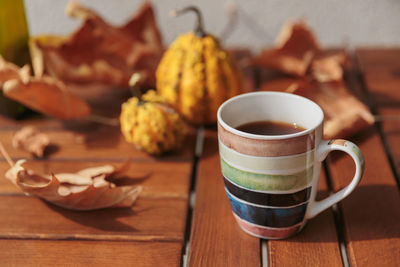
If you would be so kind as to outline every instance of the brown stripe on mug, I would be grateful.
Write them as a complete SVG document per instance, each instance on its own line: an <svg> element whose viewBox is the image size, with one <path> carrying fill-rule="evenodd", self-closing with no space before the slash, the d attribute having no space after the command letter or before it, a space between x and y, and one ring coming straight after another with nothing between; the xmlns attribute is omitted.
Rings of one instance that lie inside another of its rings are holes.
<svg viewBox="0 0 400 267"><path fill-rule="evenodd" d="M307 134L289 138L286 139L272 140L252 139L234 134L226 130L223 126L218 123L218 132L220 141L226 146L240 153L249 155L254 156L275 157L280 156L285 156L299 154L304 153L311 150L315 148L315 130Z"/></svg>

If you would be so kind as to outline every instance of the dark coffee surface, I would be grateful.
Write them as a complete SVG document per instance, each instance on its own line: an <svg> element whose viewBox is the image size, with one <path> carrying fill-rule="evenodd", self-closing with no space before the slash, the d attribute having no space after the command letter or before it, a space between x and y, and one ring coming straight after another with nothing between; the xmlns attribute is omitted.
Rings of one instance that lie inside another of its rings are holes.
<svg viewBox="0 0 400 267"><path fill-rule="evenodd" d="M246 123L236 127L236 129L245 132L253 134L264 135L283 135L296 133L305 130L304 128L294 123L279 122L273 121L256 121L254 122Z"/></svg>

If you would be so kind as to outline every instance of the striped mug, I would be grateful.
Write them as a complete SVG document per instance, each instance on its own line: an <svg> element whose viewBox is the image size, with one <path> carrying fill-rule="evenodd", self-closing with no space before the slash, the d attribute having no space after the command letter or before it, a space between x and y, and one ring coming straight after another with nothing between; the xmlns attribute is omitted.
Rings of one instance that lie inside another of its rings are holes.
<svg viewBox="0 0 400 267"><path fill-rule="evenodd" d="M339 139L327 141L322 140L323 132L323 112L317 104L306 98L292 94L277 92L254 92L233 97L222 104L218 111L218 132L220 163L226 191L235 218L240 227L246 232L254 236L267 239L280 239L288 237L300 231L304 226L307 220L315 216L344 198L352 192L360 181L364 167L364 160L361 150L354 144L348 141ZM356 168L354 177L348 186L321 201L315 201L320 173L321 163L331 150L340 150L346 152L353 158ZM292 123L302 126L305 130L291 134L279 135L258 135L245 132L235 129L240 125L257 121L272 121Z"/></svg>

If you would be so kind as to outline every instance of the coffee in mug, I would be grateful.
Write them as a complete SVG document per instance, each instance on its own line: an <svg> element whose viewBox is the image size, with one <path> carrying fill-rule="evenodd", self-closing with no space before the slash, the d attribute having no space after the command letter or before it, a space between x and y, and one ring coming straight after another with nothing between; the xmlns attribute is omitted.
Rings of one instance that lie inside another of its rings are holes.
<svg viewBox="0 0 400 267"><path fill-rule="evenodd" d="M253 134L264 135L279 135L296 133L305 130L304 128L300 126L296 123L276 122L274 121L256 121L254 122L246 123L235 128L237 129L237 130Z"/></svg>

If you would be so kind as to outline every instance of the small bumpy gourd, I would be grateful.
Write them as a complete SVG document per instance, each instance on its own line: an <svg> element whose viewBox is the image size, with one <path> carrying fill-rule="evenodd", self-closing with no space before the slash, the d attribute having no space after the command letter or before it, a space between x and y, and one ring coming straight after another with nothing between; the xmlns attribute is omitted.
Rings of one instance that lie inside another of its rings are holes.
<svg viewBox="0 0 400 267"><path fill-rule="evenodd" d="M241 87L241 74L236 65L233 58L221 47L217 39L203 30L201 14L197 8L191 6L175 13L181 14L191 10L197 13L197 26L195 31L180 36L171 45L162 58L156 72L157 90L162 95L175 107L186 120L195 125L207 124L216 122L217 111L219 106L227 99L240 93Z"/></svg>
<svg viewBox="0 0 400 267"><path fill-rule="evenodd" d="M159 155L165 152L171 151L180 147L183 141L186 131L185 124L180 116L172 107L168 105L164 97L157 94L153 89L142 96L140 94L123 103L120 117L121 131L128 142L133 144L139 149L153 155ZM133 76L131 80L133 85L138 78Z"/></svg>

